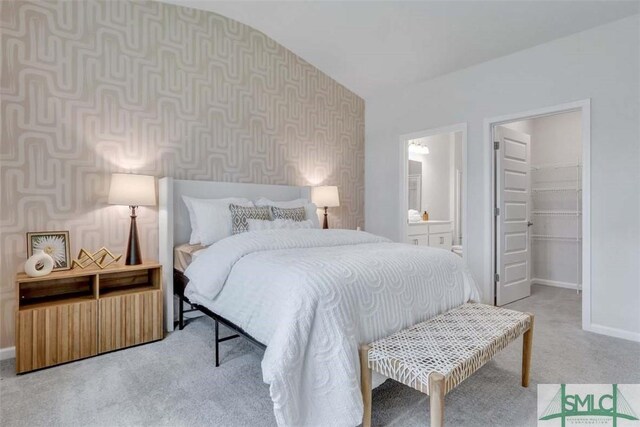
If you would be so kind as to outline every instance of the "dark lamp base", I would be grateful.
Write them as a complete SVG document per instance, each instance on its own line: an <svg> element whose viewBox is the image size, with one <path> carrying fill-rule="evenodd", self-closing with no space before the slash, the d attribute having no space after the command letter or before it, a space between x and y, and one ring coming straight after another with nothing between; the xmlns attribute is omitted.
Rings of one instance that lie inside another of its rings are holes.
<svg viewBox="0 0 640 427"><path fill-rule="evenodd" d="M327 211L328 207L324 207L324 214L323 229L328 229L328 216Z"/></svg>
<svg viewBox="0 0 640 427"><path fill-rule="evenodd" d="M131 220L127 249L125 261L125 265L137 265L142 264L142 260L136 223L136 210L137 206L130 206L131 212L130 216Z"/></svg>

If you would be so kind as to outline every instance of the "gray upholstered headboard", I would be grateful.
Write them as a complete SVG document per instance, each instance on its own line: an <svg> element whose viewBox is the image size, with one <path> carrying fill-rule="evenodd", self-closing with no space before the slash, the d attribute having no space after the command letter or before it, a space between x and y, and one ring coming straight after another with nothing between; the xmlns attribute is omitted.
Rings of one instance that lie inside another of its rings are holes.
<svg viewBox="0 0 640 427"><path fill-rule="evenodd" d="M159 179L159 260L163 267L163 273L165 321L165 328L168 332L173 330L174 316L173 285L173 251L175 246L189 241L191 229L188 213L182 198L183 195L199 198L213 199L231 197L243 197L253 200L264 197L277 201L283 201L301 198L310 198L310 187L222 182L183 180L178 180L168 177Z"/></svg>

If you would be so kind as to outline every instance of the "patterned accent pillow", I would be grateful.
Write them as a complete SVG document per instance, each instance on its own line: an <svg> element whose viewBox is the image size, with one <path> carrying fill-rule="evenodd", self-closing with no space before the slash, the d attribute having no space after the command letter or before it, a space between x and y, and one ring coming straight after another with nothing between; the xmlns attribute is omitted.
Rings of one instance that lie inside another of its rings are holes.
<svg viewBox="0 0 640 427"><path fill-rule="evenodd" d="M282 208L271 206L271 211L274 219L289 219L297 222L306 220L306 211L305 207L291 208Z"/></svg>
<svg viewBox="0 0 640 427"><path fill-rule="evenodd" d="M289 219L276 219L272 221L257 220L253 219L247 219L249 231L276 230L287 230L306 229L310 229L314 228L312 221L308 220L302 221L296 221Z"/></svg>
<svg viewBox="0 0 640 427"><path fill-rule="evenodd" d="M270 220L270 212L269 207L247 207L230 204L229 208L232 218L232 234L236 234L249 231L247 219Z"/></svg>

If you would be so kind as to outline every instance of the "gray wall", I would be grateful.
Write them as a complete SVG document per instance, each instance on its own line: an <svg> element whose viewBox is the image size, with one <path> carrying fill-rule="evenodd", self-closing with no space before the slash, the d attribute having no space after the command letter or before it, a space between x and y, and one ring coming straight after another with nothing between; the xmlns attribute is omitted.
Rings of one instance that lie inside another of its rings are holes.
<svg viewBox="0 0 640 427"><path fill-rule="evenodd" d="M640 270L638 266L640 258L640 184L639 77L640 24L637 15L472 67L399 91L379 95L367 101L366 120L366 225L368 230L396 239L400 238L400 217L395 203L389 203L389 195L396 194L400 179L398 139L400 135L464 122L468 122L468 161L467 180L468 231L465 237L465 248L469 265L485 296L490 295L490 226L491 222L490 189L490 161L492 153L484 144L483 123L484 119L590 98L592 103L591 137L592 305L592 323L640 341Z"/></svg>

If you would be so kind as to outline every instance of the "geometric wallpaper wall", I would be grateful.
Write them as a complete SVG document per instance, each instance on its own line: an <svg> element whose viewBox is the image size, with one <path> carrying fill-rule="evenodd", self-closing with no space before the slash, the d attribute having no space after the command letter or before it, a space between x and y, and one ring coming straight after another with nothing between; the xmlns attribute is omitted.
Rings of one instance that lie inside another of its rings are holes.
<svg viewBox="0 0 640 427"><path fill-rule="evenodd" d="M2 63L0 81L1 92L0 205L0 292L1 304L0 347L13 347L14 277L26 258L26 231L70 230L72 257L82 247L97 249L103 245L123 253L128 230L128 208L106 204L111 172L132 172L189 179L298 185L338 184L342 206L331 210L332 227L353 228L364 223L364 103L362 99L261 32L211 12L153 2L105 1L0 1ZM144 256L158 258L157 208L140 208L139 229Z"/></svg>

